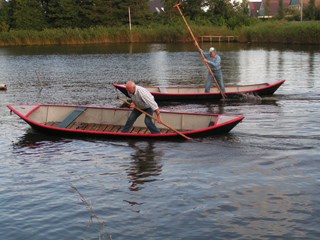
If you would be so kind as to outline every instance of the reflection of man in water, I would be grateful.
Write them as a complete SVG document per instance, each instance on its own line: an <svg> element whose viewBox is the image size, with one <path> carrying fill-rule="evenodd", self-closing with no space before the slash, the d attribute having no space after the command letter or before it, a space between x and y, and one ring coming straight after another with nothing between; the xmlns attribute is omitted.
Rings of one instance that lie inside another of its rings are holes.
<svg viewBox="0 0 320 240"><path fill-rule="evenodd" d="M162 167L159 160L161 156L159 156L160 154L154 151L154 146L152 142L142 142L137 143L130 141L128 145L137 151L132 154L132 163L128 171L128 175L131 179L131 186L128 188L132 191L138 191L142 188L138 186L148 182L156 181L156 179L151 177L160 175ZM145 146L141 146L141 144L146 144L144 143L148 144ZM136 145L139 144L139 146Z"/></svg>

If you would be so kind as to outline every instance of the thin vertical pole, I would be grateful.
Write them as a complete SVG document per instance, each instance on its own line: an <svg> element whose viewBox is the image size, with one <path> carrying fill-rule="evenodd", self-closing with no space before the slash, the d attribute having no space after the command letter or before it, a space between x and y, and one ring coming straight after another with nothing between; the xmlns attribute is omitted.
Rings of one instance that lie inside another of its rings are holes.
<svg viewBox="0 0 320 240"><path fill-rule="evenodd" d="M128 7L128 12L129 20L129 24L130 38L130 44L132 41L131 28L131 16L130 7Z"/></svg>

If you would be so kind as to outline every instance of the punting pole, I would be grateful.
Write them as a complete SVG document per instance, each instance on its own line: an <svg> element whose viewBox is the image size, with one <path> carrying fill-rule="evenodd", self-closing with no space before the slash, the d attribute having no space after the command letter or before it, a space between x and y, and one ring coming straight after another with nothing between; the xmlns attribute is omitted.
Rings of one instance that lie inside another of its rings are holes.
<svg viewBox="0 0 320 240"><path fill-rule="evenodd" d="M208 63L205 61L206 59L193 33L184 16L180 8L180 0L175 6L178 10L186 25L193 39L195 44L203 59L207 67L209 72L213 78L216 84L216 85L220 92L224 100L226 97L216 79Z"/></svg>

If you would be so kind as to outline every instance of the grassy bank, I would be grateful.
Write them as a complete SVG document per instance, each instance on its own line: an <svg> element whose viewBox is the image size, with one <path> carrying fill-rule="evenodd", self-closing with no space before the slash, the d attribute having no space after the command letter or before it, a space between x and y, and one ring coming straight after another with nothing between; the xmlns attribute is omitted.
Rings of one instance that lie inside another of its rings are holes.
<svg viewBox="0 0 320 240"><path fill-rule="evenodd" d="M175 42L190 42L192 39L185 25L151 25L144 27L133 27L130 31L128 26L113 28L98 27L83 29L48 29L41 31L28 31L26 30L20 31L0 32L0 46L38 45L69 44L79 44L112 43L141 42L158 42L162 43ZM196 36L207 34L229 34L230 30L221 27L201 26L190 26L196 30L194 32Z"/></svg>
<svg viewBox="0 0 320 240"><path fill-rule="evenodd" d="M26 30L20 31L0 32L0 46L40 45L78 44L113 43L140 42L156 42L160 43L177 42L191 42L193 41L188 30L184 24L178 23L175 25L152 25L141 27L133 27L131 32L127 26L110 28L101 27L97 27L85 29L48 29L41 31L28 31ZM242 27L235 30L231 30L224 27L220 27L204 25L190 25L193 31L195 36L208 35L238 35L238 42L271 43L283 43L306 44L320 44L320 22L292 22L264 21L251 26Z"/></svg>
<svg viewBox="0 0 320 240"><path fill-rule="evenodd" d="M266 21L260 23L253 26L246 27L242 27L238 32L240 42L266 43L274 43L297 44L320 44L320 22L313 21L307 22L296 22L274 21Z"/></svg>

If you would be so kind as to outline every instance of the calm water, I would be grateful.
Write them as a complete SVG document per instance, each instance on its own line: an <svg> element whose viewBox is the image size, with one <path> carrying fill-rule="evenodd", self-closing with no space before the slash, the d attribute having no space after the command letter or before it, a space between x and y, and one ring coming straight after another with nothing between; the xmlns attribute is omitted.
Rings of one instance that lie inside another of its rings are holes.
<svg viewBox="0 0 320 240"><path fill-rule="evenodd" d="M111 83L133 80L142 85L180 85L205 84L207 71L194 45L173 45L151 44L147 45L112 45L49 47L16 47L0 48L0 83L8 83L8 91L0 93L0 231L1 239L17 240L24 239L172 239L318 239L320 232L320 131L320 46L263 46L216 44L223 61L223 71L226 84L246 84L287 80L274 96L261 99L250 97L237 101L213 102L188 104L168 103L159 105L164 109L235 114L245 115L245 119L228 134L198 142L132 141L123 140L69 139L43 135L34 132L15 115L10 115L7 104L36 103L83 104L121 107Z"/></svg>

